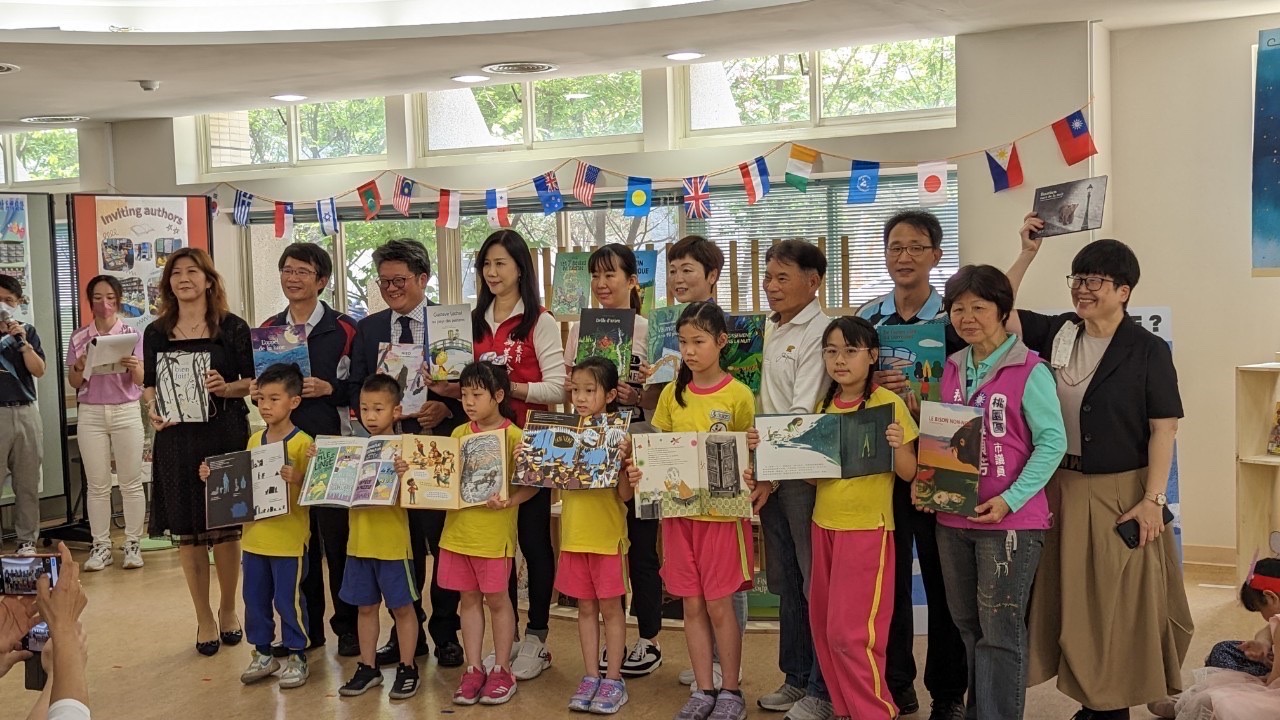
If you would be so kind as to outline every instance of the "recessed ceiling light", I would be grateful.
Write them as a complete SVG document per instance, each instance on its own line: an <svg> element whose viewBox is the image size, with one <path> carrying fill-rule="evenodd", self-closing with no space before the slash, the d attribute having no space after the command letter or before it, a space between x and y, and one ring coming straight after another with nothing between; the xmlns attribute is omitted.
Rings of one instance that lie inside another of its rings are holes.
<svg viewBox="0 0 1280 720"><path fill-rule="evenodd" d="M306 100L307 96L295 94L283 94L279 95L271 96L271 99L283 102L296 102Z"/></svg>
<svg viewBox="0 0 1280 720"><path fill-rule="evenodd" d="M497 63L482 66L482 70L491 74L512 75L537 74L552 72L558 69L557 65L545 62L527 61L514 61Z"/></svg>
<svg viewBox="0 0 1280 720"><path fill-rule="evenodd" d="M0 75L18 73L21 69L19 66L7 63L0 63Z"/></svg>
<svg viewBox="0 0 1280 720"><path fill-rule="evenodd" d="M483 75L477 75L479 74L471 75L465 74L452 77L452 80L461 83L475 83L487 81L490 77Z"/></svg>
<svg viewBox="0 0 1280 720"><path fill-rule="evenodd" d="M586 99L592 96L586 93L580 93L576 92L574 93L567 93L564 95L564 99L570 101Z"/></svg>
<svg viewBox="0 0 1280 720"><path fill-rule="evenodd" d="M703 53L692 51L683 51L668 54L664 57L669 60L679 62L686 62L699 59L705 56Z"/></svg>
<svg viewBox="0 0 1280 720"><path fill-rule="evenodd" d="M21 122L31 124L67 124L85 121L89 119L87 116L79 116L69 115L67 116L39 116L25 117L20 119Z"/></svg>

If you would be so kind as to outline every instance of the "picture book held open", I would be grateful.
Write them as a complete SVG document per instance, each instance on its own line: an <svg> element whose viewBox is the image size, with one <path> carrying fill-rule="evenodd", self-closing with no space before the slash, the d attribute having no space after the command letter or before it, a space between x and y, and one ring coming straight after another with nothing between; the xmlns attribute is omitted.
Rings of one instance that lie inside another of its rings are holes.
<svg viewBox="0 0 1280 720"><path fill-rule="evenodd" d="M979 470L983 461L982 454L984 430L983 425L984 414L982 409L968 406L925 402L921 404L916 501L921 505L939 512L945 512L972 517L978 504Z"/></svg>
<svg viewBox="0 0 1280 720"><path fill-rule="evenodd" d="M315 440L316 455L311 461L300 495L299 504L343 507L378 506L396 506L401 483L393 465L400 448L400 436L377 436L369 438L322 436Z"/></svg>
<svg viewBox="0 0 1280 720"><path fill-rule="evenodd" d="M742 479L742 472L749 467L746 433L638 433L632 435L633 458L643 475L637 490L636 513L640 519L652 519L703 515L747 518L752 516L750 493Z"/></svg>
<svg viewBox="0 0 1280 720"><path fill-rule="evenodd" d="M610 488L616 486L622 463L622 444L626 440L630 417L630 410L593 416L530 411L524 430L525 452L517 456L514 484L533 485L568 490Z"/></svg>
<svg viewBox="0 0 1280 720"><path fill-rule="evenodd" d="M941 394L941 381L946 358L945 345L946 324L941 322L892 325L882 325L877 330L880 340L879 370L898 370L904 374L912 389L921 400L939 401Z"/></svg>
<svg viewBox="0 0 1280 720"><path fill-rule="evenodd" d="M505 430L494 430L456 438L419 435L404 435L401 441L402 456L410 467L401 480L400 504L407 508L451 510L485 504L495 494L504 499L508 497L509 459Z"/></svg>
<svg viewBox="0 0 1280 720"><path fill-rule="evenodd" d="M209 418L209 393L205 386L206 376L211 368L211 354L206 351L168 351L157 353L156 386L156 413L167 421L180 423L191 422L207 422Z"/></svg>
<svg viewBox="0 0 1280 720"><path fill-rule="evenodd" d="M310 377L311 373L306 328L303 324L254 328L250 330L255 372L255 376L259 376L270 366L276 364L296 364L304 377Z"/></svg>
<svg viewBox="0 0 1280 720"><path fill-rule="evenodd" d="M286 514L289 510L288 489L281 475L281 469L286 463L286 450L284 442L275 442L252 449L206 458L211 473L205 485L207 527L212 528L227 527Z"/></svg>
<svg viewBox="0 0 1280 720"><path fill-rule="evenodd" d="M761 481L855 478L893 471L893 452L889 446L885 431L894 420L892 405L883 405L845 413L789 415L764 415L756 417L756 428L761 437L756 452L756 471Z"/></svg>
<svg viewBox="0 0 1280 720"><path fill-rule="evenodd" d="M430 381L442 381L457 380L463 368L474 360L474 351L472 331L471 306L466 304L456 305L431 305L426 308L428 348L427 358Z"/></svg>

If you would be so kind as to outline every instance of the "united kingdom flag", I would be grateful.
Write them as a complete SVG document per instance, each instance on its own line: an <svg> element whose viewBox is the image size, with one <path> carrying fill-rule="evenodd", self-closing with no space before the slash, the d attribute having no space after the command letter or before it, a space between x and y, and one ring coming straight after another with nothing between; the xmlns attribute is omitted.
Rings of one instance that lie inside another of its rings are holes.
<svg viewBox="0 0 1280 720"><path fill-rule="evenodd" d="M684 202L687 218L692 219L704 219L709 217L711 213L709 189L707 175L683 178Z"/></svg>

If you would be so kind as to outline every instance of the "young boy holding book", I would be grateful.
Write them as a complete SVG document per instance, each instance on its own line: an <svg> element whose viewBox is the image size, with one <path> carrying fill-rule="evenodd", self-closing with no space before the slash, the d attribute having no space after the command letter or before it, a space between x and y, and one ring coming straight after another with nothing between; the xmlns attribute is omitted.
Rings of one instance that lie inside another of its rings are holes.
<svg viewBox="0 0 1280 720"><path fill-rule="evenodd" d="M310 675L304 651L309 644L306 600L299 590L306 563L306 546L310 538L309 508L299 504L299 493L313 439L293 424L291 415L301 401L303 378L296 365L275 364L267 368L257 379L260 395L258 407L267 429L249 436L248 449L278 442L284 442L288 464L281 469L281 477L288 486L290 512L244 525L242 540L243 599L245 606L245 633L252 648L251 661L240 677L246 685L267 678L281 669L281 664L272 654L272 643L275 639L275 619L272 605L280 618L283 646L288 652L286 663L279 679L279 687L286 689L302 686ZM203 462L198 471L202 481L208 481L211 468Z"/></svg>

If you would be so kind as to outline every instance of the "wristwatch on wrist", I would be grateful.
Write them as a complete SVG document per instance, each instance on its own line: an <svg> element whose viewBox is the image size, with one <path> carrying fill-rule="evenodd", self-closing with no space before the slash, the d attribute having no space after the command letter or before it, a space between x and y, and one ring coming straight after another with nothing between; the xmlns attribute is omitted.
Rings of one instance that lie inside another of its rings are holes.
<svg viewBox="0 0 1280 720"><path fill-rule="evenodd" d="M1144 498L1151 500L1158 506L1163 507L1167 505L1167 496L1163 493L1147 493Z"/></svg>

